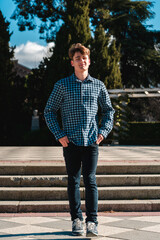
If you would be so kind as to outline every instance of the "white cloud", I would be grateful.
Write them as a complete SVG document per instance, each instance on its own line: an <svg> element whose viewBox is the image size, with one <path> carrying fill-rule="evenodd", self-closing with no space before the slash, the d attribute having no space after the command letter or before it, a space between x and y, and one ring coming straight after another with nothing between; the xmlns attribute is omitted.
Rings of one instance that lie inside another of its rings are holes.
<svg viewBox="0 0 160 240"><path fill-rule="evenodd" d="M15 55L15 59L18 59L18 62L23 65L30 68L34 68L38 67L39 63L43 60L43 57L49 57L51 53L49 51L50 48L54 46L54 43L50 43L45 46L40 45L35 42L31 42L29 40L26 44L22 44L16 47L14 57Z"/></svg>

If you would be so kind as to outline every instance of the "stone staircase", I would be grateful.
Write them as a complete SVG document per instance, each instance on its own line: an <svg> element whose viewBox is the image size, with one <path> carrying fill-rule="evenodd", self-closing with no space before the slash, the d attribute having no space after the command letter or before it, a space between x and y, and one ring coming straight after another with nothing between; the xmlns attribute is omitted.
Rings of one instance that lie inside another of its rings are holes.
<svg viewBox="0 0 160 240"><path fill-rule="evenodd" d="M21 162L10 161L6 162L0 162L0 213L33 212L64 212L69 211L67 192L67 178L64 163L51 161L47 162L43 161L39 162ZM99 193L99 212L106 211L132 211L136 212L141 211L160 211L160 161L146 162L108 162L100 161L97 170L97 182ZM80 187L82 203L82 209L85 210L85 191L82 179Z"/></svg>

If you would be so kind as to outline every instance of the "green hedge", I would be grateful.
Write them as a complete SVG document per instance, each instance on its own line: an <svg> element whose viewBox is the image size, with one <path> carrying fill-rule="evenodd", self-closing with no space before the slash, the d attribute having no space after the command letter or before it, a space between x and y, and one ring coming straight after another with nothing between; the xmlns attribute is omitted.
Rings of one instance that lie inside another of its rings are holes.
<svg viewBox="0 0 160 240"><path fill-rule="evenodd" d="M128 137L127 137L124 139L120 139L119 142L120 144L131 145L160 145L160 122L130 122L129 125Z"/></svg>
<svg viewBox="0 0 160 240"><path fill-rule="evenodd" d="M119 139L119 144L122 145L160 145L160 122L129 122L129 127L128 136L124 139ZM55 139L51 132L46 128L41 129L37 131L28 132L24 137L22 146L23 145L38 146L60 146L60 145ZM108 137L108 138L103 141L101 145L103 145L112 144L113 138L113 132L111 132Z"/></svg>

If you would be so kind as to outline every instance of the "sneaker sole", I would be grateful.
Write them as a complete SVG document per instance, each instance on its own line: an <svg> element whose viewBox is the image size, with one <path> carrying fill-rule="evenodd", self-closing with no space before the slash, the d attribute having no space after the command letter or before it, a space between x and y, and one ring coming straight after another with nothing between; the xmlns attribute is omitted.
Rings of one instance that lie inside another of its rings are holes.
<svg viewBox="0 0 160 240"><path fill-rule="evenodd" d="M72 231L72 235L75 236L83 236L84 234L84 232L80 232L74 233Z"/></svg>
<svg viewBox="0 0 160 240"><path fill-rule="evenodd" d="M98 234L95 234L91 232L89 233L88 234L87 232L86 237L98 237Z"/></svg>

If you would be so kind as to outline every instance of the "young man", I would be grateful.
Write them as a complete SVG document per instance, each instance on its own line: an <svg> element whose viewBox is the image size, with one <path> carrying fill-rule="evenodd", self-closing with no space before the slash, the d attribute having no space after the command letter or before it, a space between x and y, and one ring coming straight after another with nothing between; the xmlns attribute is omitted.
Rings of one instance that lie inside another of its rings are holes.
<svg viewBox="0 0 160 240"><path fill-rule="evenodd" d="M68 177L68 194L72 224L72 235L83 235L83 218L81 208L80 190L81 164L82 166L82 171L85 188L86 216L86 237L98 236L97 228L98 192L96 182L96 172L98 157L98 145L109 133L112 130L114 110L112 107L107 90L103 82L92 77L88 73L90 62L90 50L79 43L73 44L69 51L69 56L71 59L71 64L74 69L74 74L69 77L60 80L56 83L48 101L44 113L46 121L49 128L54 135L56 139L60 142L63 147L63 151ZM61 129L55 115L60 107L63 129ZM101 126L98 125L98 117L97 113L98 109L98 103L101 107L102 113Z"/></svg>

